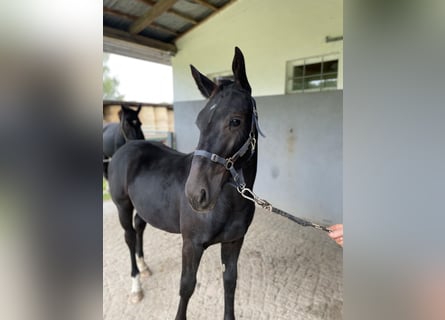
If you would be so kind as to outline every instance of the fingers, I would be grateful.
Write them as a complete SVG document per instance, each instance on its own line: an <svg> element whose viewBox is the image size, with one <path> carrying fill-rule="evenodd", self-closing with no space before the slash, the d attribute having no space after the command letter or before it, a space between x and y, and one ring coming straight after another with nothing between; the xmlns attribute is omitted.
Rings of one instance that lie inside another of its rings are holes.
<svg viewBox="0 0 445 320"><path fill-rule="evenodd" d="M333 225L327 228L330 230L333 231L339 230L343 231L343 224L336 224L334 225Z"/></svg>
<svg viewBox="0 0 445 320"><path fill-rule="evenodd" d="M343 237L339 237L341 238L335 239L336 243L342 247L343 247Z"/></svg>
<svg viewBox="0 0 445 320"><path fill-rule="evenodd" d="M335 239L343 236L343 225L341 224L337 224L327 228L332 231L327 234L332 238Z"/></svg>
<svg viewBox="0 0 445 320"><path fill-rule="evenodd" d="M343 234L334 234L334 232L330 232L332 233L329 233L329 236L338 244L343 247L343 243L344 237L343 239Z"/></svg>
<svg viewBox="0 0 445 320"><path fill-rule="evenodd" d="M343 247L343 224L338 224L328 227L329 231L330 230L332 231L328 233L328 236L332 238L336 243Z"/></svg>
<svg viewBox="0 0 445 320"><path fill-rule="evenodd" d="M339 238L339 237L343 236L343 231L341 230L337 230L335 231L329 232L328 235L333 239Z"/></svg>

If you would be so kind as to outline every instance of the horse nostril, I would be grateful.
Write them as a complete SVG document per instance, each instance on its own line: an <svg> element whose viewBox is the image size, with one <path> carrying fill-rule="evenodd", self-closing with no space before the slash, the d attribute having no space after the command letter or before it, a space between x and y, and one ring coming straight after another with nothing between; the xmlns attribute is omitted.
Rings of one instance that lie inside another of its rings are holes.
<svg viewBox="0 0 445 320"><path fill-rule="evenodd" d="M206 198L206 191L203 189L201 189L201 190L198 202L201 204L205 202Z"/></svg>

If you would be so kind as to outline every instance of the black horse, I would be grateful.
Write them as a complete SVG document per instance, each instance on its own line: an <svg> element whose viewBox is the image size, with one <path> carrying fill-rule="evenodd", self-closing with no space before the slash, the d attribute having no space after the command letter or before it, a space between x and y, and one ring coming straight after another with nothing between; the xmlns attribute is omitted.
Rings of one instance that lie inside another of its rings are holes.
<svg viewBox="0 0 445 320"><path fill-rule="evenodd" d="M136 140L145 139L141 127L141 123L138 117L142 105L139 105L136 111L124 105L121 105L121 109L118 114L120 121L119 123L108 123L103 126L103 174L106 179L108 178L108 165L109 161L116 151L119 148L129 140Z"/></svg>
<svg viewBox="0 0 445 320"><path fill-rule="evenodd" d="M118 209L120 222L125 231L125 240L130 250L133 303L138 301L143 297L139 279L139 271L148 271L143 256L143 232L147 222L157 228L174 233L181 233L183 238L182 259L182 271L180 285L180 301L175 320L186 319L186 311L189 300L195 288L197 271L203 251L212 244L221 243L221 253L225 297L224 320L234 319L234 299L237 277L237 263L244 237L253 218L255 207L254 203L242 197L237 190L252 189L257 169L257 143L258 127L255 103L251 95L251 89L246 76L244 58L240 50L236 47L232 66L235 82L229 81L217 85L191 66L192 74L199 89L208 101L197 117L196 123L200 131L200 136L196 152L189 154L183 154L160 144L143 141L132 141L126 144L116 152L110 164L109 179L111 196ZM133 227L133 208L136 210Z"/></svg>

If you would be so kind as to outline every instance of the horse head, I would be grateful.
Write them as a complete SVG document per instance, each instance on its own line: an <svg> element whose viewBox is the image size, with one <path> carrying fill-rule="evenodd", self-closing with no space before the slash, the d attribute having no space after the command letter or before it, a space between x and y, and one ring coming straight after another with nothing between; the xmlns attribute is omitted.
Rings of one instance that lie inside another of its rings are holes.
<svg viewBox="0 0 445 320"><path fill-rule="evenodd" d="M235 176L252 157L256 150L257 128L256 108L251 93L251 88L248 82L245 69L244 57L239 48L235 48L235 54L233 59L232 68L234 76L234 81L226 81L218 85L191 66L192 75L200 91L208 101L197 117L196 124L200 131L199 141L192 160L190 172L185 187L185 192L191 206L195 211L203 213L208 212L213 209L224 185L232 180Z"/></svg>
<svg viewBox="0 0 445 320"><path fill-rule="evenodd" d="M145 139L144 135L141 128L141 123L138 117L138 115L141 109L141 105L139 105L136 111L132 109L125 105L121 105L121 109L119 112L120 123L122 135L124 136L125 140L141 140Z"/></svg>

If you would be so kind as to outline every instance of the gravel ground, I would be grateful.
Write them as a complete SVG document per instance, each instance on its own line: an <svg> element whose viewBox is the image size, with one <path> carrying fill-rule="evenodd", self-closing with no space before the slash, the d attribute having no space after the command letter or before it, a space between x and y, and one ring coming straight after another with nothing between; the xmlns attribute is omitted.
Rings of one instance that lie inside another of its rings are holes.
<svg viewBox="0 0 445 320"><path fill-rule="evenodd" d="M239 260L238 280L235 301L235 314L238 319L267 320L317 320L321 319L342 320L343 291L342 276L342 249L323 232L310 228L304 228L282 217L269 213L262 209L257 209L254 219L246 236ZM124 240L123 230L119 223L116 209L112 201L104 201L103 209L103 318L107 320L135 319L150 319L159 320L174 319L179 301L179 282L181 270L181 252L182 240L180 235L163 232L148 225L144 235L145 260L153 273L151 277L141 280L145 298L135 306L128 301L131 286L129 253ZM189 304L188 319L210 320L223 319L223 300L222 269L220 261L220 246L216 245L207 249L203 255L197 277L197 286Z"/></svg>

